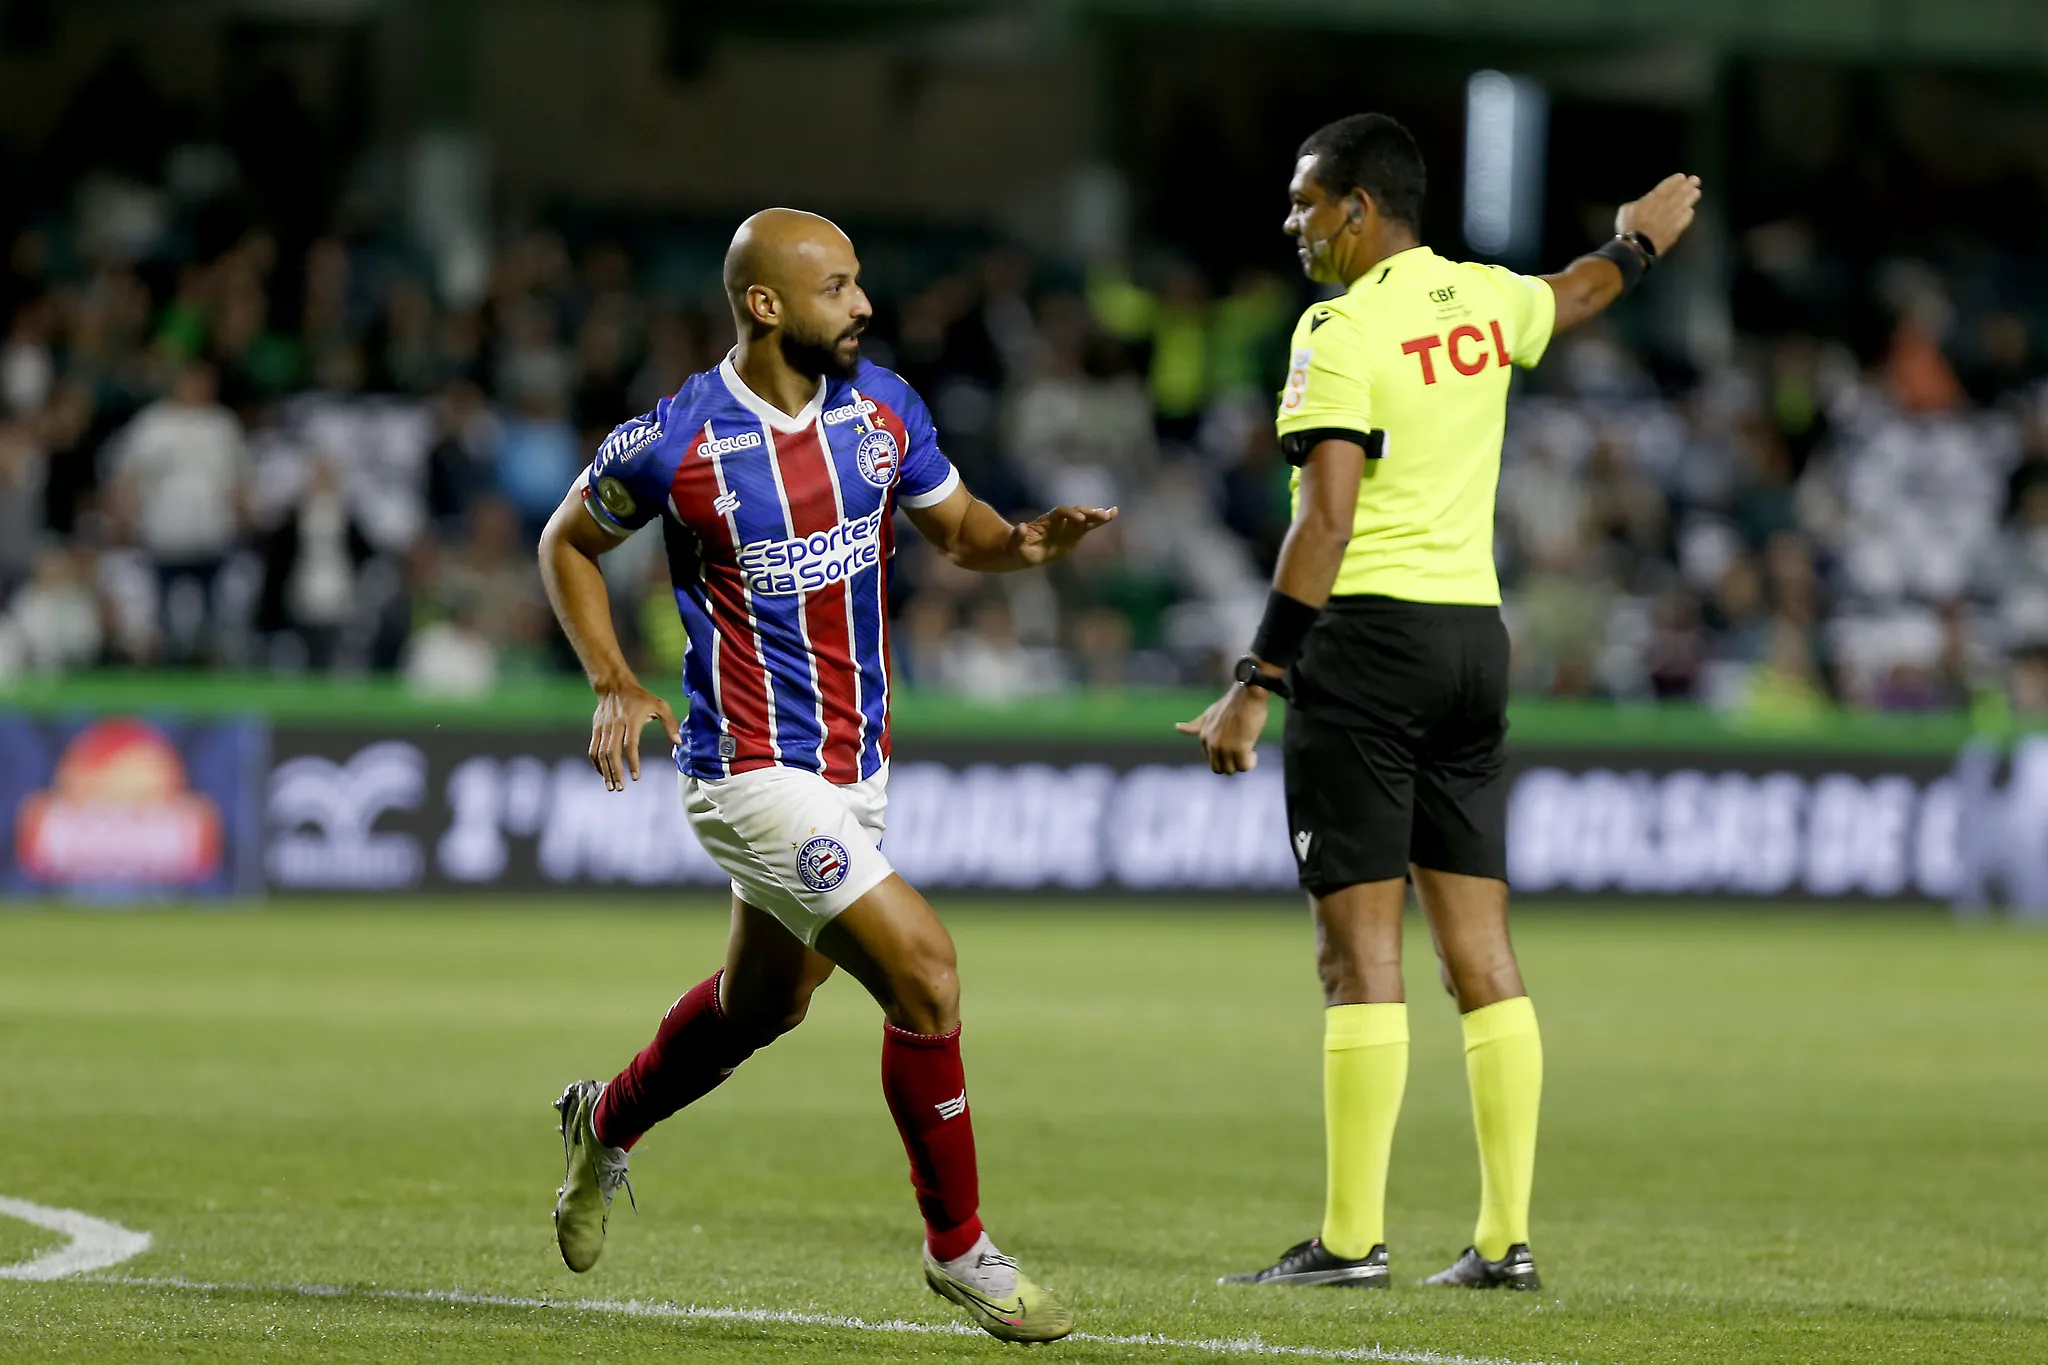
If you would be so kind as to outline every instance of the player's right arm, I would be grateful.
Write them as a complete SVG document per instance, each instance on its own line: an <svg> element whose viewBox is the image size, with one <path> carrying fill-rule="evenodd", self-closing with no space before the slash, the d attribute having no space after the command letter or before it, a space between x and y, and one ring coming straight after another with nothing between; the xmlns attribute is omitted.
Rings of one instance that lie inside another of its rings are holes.
<svg viewBox="0 0 2048 1365"><path fill-rule="evenodd" d="M1699 177L1675 172L1638 200L1623 205L1616 215L1617 234L1642 233L1660 257L1674 245L1691 224L1701 192ZM1625 281L1621 266L1601 254L1587 254L1572 262L1564 271L1540 277L1550 285L1555 299L1554 331L1562 331L1598 315L1624 293Z"/></svg>
<svg viewBox="0 0 2048 1365"><path fill-rule="evenodd" d="M640 775L640 736L648 720L660 721L672 744L681 742L680 727L668 703L641 686L624 656L614 630L607 589L598 560L657 513L663 485L659 426L647 436L647 418L621 427L600 449L592 467L574 483L551 517L540 539L539 566L550 603L598 698L588 756L610 790L622 790L628 774L636 782Z"/></svg>

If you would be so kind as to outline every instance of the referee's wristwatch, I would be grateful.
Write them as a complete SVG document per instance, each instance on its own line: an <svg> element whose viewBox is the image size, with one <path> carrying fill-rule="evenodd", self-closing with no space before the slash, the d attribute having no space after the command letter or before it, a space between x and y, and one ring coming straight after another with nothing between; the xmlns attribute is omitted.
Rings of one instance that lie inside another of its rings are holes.
<svg viewBox="0 0 2048 1365"><path fill-rule="evenodd" d="M1236 683L1241 686L1257 686L1288 701L1292 701L1291 688L1284 673L1277 675L1265 673L1260 668L1261 660L1253 654L1246 654L1237 659L1233 672Z"/></svg>

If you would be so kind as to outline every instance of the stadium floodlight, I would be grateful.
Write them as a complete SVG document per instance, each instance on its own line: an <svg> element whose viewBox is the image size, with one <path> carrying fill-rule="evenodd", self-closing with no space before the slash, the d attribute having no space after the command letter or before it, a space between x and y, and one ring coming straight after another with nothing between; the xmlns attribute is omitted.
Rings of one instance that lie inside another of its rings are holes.
<svg viewBox="0 0 2048 1365"><path fill-rule="evenodd" d="M1465 241L1475 252L1511 263L1527 263L1536 257L1541 241L1547 100L1542 86L1530 79L1482 69L1468 80L1463 225Z"/></svg>

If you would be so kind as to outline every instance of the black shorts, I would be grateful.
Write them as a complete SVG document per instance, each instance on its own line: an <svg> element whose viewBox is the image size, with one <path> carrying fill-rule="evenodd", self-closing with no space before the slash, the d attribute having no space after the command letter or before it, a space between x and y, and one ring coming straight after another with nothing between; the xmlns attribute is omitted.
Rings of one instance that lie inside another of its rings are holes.
<svg viewBox="0 0 2048 1365"><path fill-rule="evenodd" d="M1410 862L1429 869L1506 880L1504 743L1510 645L1497 607L1426 604L1374 596L1334 597L1311 632L1291 674L1296 699L1287 709L1283 745L1287 813L1303 888L1319 896L1356 883L1403 877Z"/></svg>

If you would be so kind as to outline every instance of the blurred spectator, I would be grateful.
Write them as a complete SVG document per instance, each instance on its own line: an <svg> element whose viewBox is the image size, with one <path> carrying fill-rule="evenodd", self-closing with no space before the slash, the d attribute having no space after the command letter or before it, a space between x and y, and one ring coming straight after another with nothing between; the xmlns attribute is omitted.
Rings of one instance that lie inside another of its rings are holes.
<svg viewBox="0 0 2048 1365"><path fill-rule="evenodd" d="M566 419L560 392L543 388L529 390L516 415L505 423L499 442L497 462L498 488L519 516L519 539L526 546L536 545L542 528L585 463L575 430Z"/></svg>
<svg viewBox="0 0 2048 1365"><path fill-rule="evenodd" d="M1026 647L1019 637L1011 605L999 592L984 597L971 613L969 626L950 635L941 647L936 681L942 686L982 701L1004 701L1023 695L1057 690L1066 684L1060 659L1054 650Z"/></svg>
<svg viewBox="0 0 2048 1365"><path fill-rule="evenodd" d="M1794 721L1814 715L1828 706L1828 697L1821 686L1808 632L1800 622L1781 616L1770 621L1766 659L1751 672L1744 700L1745 711L1757 719L1771 721Z"/></svg>
<svg viewBox="0 0 2048 1365"><path fill-rule="evenodd" d="M0 416L22 419L32 416L41 410L55 385L57 373L51 347L55 320L52 301L44 297L26 302L16 309L4 345L0 345Z"/></svg>
<svg viewBox="0 0 2048 1365"><path fill-rule="evenodd" d="M536 562L515 509L502 498L487 498L473 508L467 541L442 558L428 588L429 604L450 619L459 619L490 646L498 665L529 670L540 665L553 630Z"/></svg>
<svg viewBox="0 0 2048 1365"><path fill-rule="evenodd" d="M0 615L0 678L20 668L41 673L57 673L90 665L98 660L103 642L99 600L83 569L83 556L65 546L51 546L37 555L32 578L14 595L4 615Z"/></svg>
<svg viewBox="0 0 2048 1365"><path fill-rule="evenodd" d="M318 458L296 505L262 543L263 585L256 626L269 639L271 666L290 672L309 667L323 672L335 667L345 630L355 619L361 599L358 589L359 572L375 551L351 511L337 468L330 458Z"/></svg>
<svg viewBox="0 0 2048 1365"><path fill-rule="evenodd" d="M114 439L113 466L121 512L157 574L165 655L174 660L190 660L207 644L206 631L216 623L216 588L221 570L237 545L243 521L243 488L249 470L242 426L234 414L216 401L216 375L210 364L192 359L180 367L170 396L144 408Z"/></svg>
<svg viewBox="0 0 2048 1365"><path fill-rule="evenodd" d="M504 428L475 384L466 378L456 378L440 390L434 401L435 440L428 454L426 509L438 533L459 532L479 498L493 489Z"/></svg>
<svg viewBox="0 0 2048 1365"><path fill-rule="evenodd" d="M473 606L464 601L448 619L425 626L410 637L400 667L407 685L420 693L477 697L490 691L497 681L496 653L489 639L476 628Z"/></svg>
<svg viewBox="0 0 2048 1365"><path fill-rule="evenodd" d="M1682 586L1672 586L1659 597L1654 611L1652 636L1644 652L1644 669L1652 694L1659 699L1687 699L1695 696L1706 661L1707 644L1698 601Z"/></svg>
<svg viewBox="0 0 2048 1365"><path fill-rule="evenodd" d="M2008 666L2007 686L2011 710L2015 716L2034 721L2048 719L2048 640L2037 643L2028 643L2013 651Z"/></svg>
<svg viewBox="0 0 2048 1365"><path fill-rule="evenodd" d="M0 422L0 599L28 575L44 516L44 485L48 458L34 425L26 421Z"/></svg>

